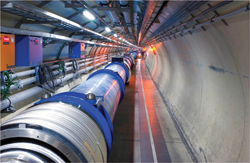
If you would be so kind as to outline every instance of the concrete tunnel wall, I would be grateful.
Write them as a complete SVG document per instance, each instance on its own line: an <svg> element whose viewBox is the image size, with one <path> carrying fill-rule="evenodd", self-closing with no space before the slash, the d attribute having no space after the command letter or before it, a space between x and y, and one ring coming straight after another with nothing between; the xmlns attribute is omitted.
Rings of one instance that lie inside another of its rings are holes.
<svg viewBox="0 0 250 163"><path fill-rule="evenodd" d="M191 151L198 161L211 162L249 162L249 49L250 45L249 41L250 17L248 12L244 12L225 19L229 26L225 26L221 20L209 25L205 26L206 30L198 29L192 30L192 34L186 33L183 37L178 36L169 40L154 45L156 49L156 56L150 50L145 62L151 74L154 81L162 95L173 118L180 131L186 140Z"/></svg>

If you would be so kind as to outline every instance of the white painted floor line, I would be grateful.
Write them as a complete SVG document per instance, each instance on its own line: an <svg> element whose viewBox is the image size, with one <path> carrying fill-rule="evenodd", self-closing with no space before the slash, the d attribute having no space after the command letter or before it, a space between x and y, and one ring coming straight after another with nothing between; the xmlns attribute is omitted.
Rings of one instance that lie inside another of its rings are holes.
<svg viewBox="0 0 250 163"><path fill-rule="evenodd" d="M149 118L147 106L146 101L145 95L143 87L142 73L141 72L142 72L141 69L141 61L139 60L138 64L139 62L140 72L141 82L143 95L144 100L145 108L147 119L148 126L150 139L152 151L154 163L158 163L156 152L153 138L152 131Z"/></svg>
<svg viewBox="0 0 250 163"><path fill-rule="evenodd" d="M139 118L139 114L138 93L135 94L135 99L136 103L135 101L134 114L134 141L135 139L134 144L134 148L133 152L134 152L133 162L140 163L141 161L141 155L140 140L139 142L140 138L140 133L139 120L140 122ZM136 87L138 87L140 81L138 80L136 80Z"/></svg>

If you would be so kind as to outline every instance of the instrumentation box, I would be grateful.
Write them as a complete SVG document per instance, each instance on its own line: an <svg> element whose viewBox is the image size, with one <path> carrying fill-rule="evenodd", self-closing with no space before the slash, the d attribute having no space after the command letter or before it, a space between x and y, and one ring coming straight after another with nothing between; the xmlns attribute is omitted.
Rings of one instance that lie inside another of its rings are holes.
<svg viewBox="0 0 250 163"><path fill-rule="evenodd" d="M0 46L1 52L1 69L0 71L8 70L9 69L14 68L15 64L15 36L13 35L5 34L1 34L1 41Z"/></svg>
<svg viewBox="0 0 250 163"><path fill-rule="evenodd" d="M16 37L15 56L15 65L18 66L33 66L38 65L43 63L43 47L42 38L37 37L23 36L16 36L15 39Z"/></svg>
<svg viewBox="0 0 250 163"><path fill-rule="evenodd" d="M86 54L85 47L85 43L72 42L71 44L70 42L69 49L69 58L84 58Z"/></svg>

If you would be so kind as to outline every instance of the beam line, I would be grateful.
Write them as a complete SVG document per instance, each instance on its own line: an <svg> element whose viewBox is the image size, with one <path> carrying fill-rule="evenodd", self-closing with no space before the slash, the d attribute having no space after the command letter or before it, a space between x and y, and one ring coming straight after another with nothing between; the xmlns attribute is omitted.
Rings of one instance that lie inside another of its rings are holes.
<svg viewBox="0 0 250 163"><path fill-rule="evenodd" d="M114 24L113 27L133 27L133 24Z"/></svg>
<svg viewBox="0 0 250 163"><path fill-rule="evenodd" d="M157 1L148 1L147 4L148 2L146 9L144 11L144 15L143 20L140 26L140 29L138 35L138 45L140 45L140 42L141 44L143 34L146 28L150 18L152 14L157 3Z"/></svg>
<svg viewBox="0 0 250 163"><path fill-rule="evenodd" d="M98 5L97 10L104 11L109 11L122 12L129 12L132 11L128 8L124 8L110 7L103 7L99 6Z"/></svg>
<svg viewBox="0 0 250 163"><path fill-rule="evenodd" d="M86 8L86 7L79 3L80 4L71 3L67 3L66 5L65 3L65 8ZM97 6L91 6L91 8L97 8Z"/></svg>
<svg viewBox="0 0 250 163"><path fill-rule="evenodd" d="M23 24L59 24L62 22L60 21L31 21L25 20L24 22L23 20Z"/></svg>

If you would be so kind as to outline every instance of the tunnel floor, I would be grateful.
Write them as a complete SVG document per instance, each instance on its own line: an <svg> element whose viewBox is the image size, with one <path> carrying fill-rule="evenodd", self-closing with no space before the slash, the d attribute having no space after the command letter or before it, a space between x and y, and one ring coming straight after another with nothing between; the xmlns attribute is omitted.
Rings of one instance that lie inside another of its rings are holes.
<svg viewBox="0 0 250 163"><path fill-rule="evenodd" d="M137 59L136 64L133 69L129 85L126 85L126 92L123 100L118 108L113 122L114 128L114 139L110 155L108 161L111 162L193 162L177 130L157 89L146 67L144 60Z"/></svg>

